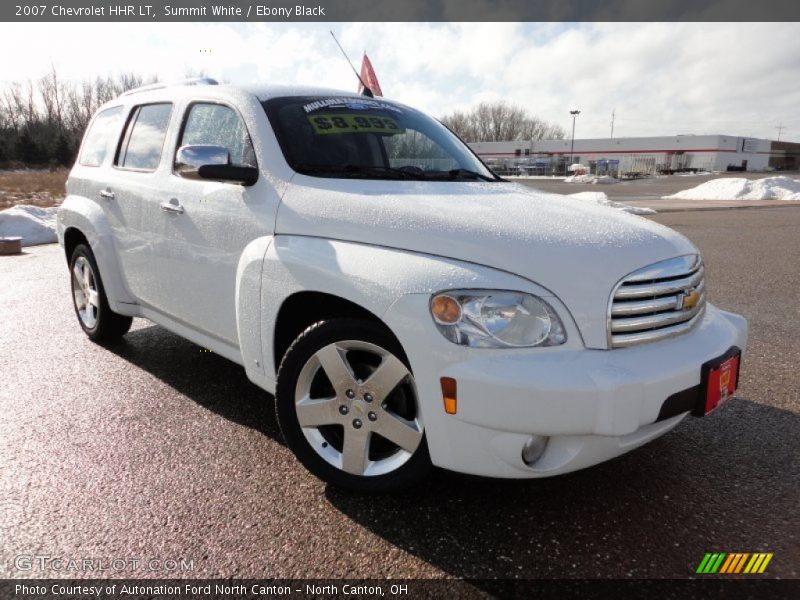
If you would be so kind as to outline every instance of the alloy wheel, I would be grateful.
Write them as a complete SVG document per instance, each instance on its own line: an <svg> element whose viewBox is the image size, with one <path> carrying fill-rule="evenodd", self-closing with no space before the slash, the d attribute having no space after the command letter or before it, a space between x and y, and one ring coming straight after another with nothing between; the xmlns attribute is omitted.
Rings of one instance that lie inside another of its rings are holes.
<svg viewBox="0 0 800 600"><path fill-rule="evenodd" d="M89 261L83 256L79 256L74 262L72 270L72 287L75 306L81 321L87 329L93 329L97 324L100 302L96 277Z"/></svg>
<svg viewBox="0 0 800 600"><path fill-rule="evenodd" d="M330 464L348 473L363 476L376 476L392 472L407 462L418 448L423 438L423 427L419 414L413 377L404 363L391 353L379 346L358 340L345 340L326 345L312 355L301 369L295 390L295 410L303 434L316 453Z"/></svg>

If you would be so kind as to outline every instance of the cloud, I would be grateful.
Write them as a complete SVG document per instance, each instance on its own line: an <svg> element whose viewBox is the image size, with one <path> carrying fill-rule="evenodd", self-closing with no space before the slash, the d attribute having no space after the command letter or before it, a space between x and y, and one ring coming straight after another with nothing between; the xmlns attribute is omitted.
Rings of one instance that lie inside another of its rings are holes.
<svg viewBox="0 0 800 600"><path fill-rule="evenodd" d="M569 109L580 108L577 137L605 137L609 134L612 108L617 112L615 135L626 136L690 133L723 133L774 138L779 122L785 124L784 138L800 139L800 120L794 108L800 103L800 60L800 26L795 23L593 23L580 24L464 23L350 23L345 24L209 23L105 23L101 24L5 23L0 24L0 53L16 59L3 62L0 83L42 75L52 61L66 78L78 79L124 71L158 74L163 80L181 78L188 68L206 70L210 75L236 83L303 83L355 90L355 79L327 31L332 27L358 67L362 50L368 50L386 95L440 116L456 108L466 108L481 100L505 99L525 106L531 113L569 128Z"/></svg>

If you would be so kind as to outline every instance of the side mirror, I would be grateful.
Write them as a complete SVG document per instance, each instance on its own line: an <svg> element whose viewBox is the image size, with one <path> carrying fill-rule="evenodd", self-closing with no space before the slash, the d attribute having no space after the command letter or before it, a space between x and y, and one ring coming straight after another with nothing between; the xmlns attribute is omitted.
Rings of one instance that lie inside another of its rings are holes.
<svg viewBox="0 0 800 600"><path fill-rule="evenodd" d="M198 171L201 166L208 165L226 165L230 164L230 153L226 147L214 145L186 145L179 148L177 153L175 165L175 171L181 176L190 179L200 179Z"/></svg>
<svg viewBox="0 0 800 600"><path fill-rule="evenodd" d="M175 172L180 176L188 179L222 181L238 183L245 185L252 185L258 180L258 168L246 166L230 165L230 153L226 147L213 145L186 145L178 149L175 165Z"/></svg>

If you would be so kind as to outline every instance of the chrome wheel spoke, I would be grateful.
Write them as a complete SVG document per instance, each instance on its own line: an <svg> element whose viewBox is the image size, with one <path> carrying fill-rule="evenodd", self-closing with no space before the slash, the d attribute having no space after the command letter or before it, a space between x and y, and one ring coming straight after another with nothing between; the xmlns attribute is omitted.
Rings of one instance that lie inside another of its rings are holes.
<svg viewBox="0 0 800 600"><path fill-rule="evenodd" d="M414 421L408 421L388 411L384 411L379 420L379 426L375 431L407 452L414 452L417 448L422 438L423 433L418 424Z"/></svg>
<svg viewBox="0 0 800 600"><path fill-rule="evenodd" d="M83 273L82 266L80 260L75 262L72 270L73 274L73 287L82 288L84 279L83 278Z"/></svg>
<svg viewBox="0 0 800 600"><path fill-rule="evenodd" d="M315 427L337 423L341 421L338 411L339 402L334 398L317 400L307 397L295 405L299 424L303 427Z"/></svg>
<svg viewBox="0 0 800 600"><path fill-rule="evenodd" d="M361 475L366 471L369 462L368 457L370 432L363 428L357 429L345 426L344 442L342 452L342 469L352 474Z"/></svg>
<svg viewBox="0 0 800 600"><path fill-rule="evenodd" d="M324 347L317 352L315 356L332 385L338 395L344 396L347 390L351 390L356 386L355 378L345 358L345 351L336 344L331 344Z"/></svg>
<svg viewBox="0 0 800 600"><path fill-rule="evenodd" d="M364 386L371 392L377 401L383 401L400 383L410 373L405 365L397 358L393 355L387 354L375 372L364 382Z"/></svg>
<svg viewBox="0 0 800 600"><path fill-rule="evenodd" d="M87 303L95 308L99 307L99 300L98 291L91 289L89 289L87 297Z"/></svg>
<svg viewBox="0 0 800 600"><path fill-rule="evenodd" d="M91 328L95 326L96 320L96 308L90 304L87 304L85 311L85 317L84 321L87 326Z"/></svg>
<svg viewBox="0 0 800 600"><path fill-rule="evenodd" d="M91 289L91 269L87 263L83 263L83 283L86 290Z"/></svg>

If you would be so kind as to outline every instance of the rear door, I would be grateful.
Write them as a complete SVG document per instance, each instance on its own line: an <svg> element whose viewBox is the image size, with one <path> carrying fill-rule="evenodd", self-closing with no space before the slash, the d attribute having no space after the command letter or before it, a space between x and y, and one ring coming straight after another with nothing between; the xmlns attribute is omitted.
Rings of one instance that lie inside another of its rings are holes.
<svg viewBox="0 0 800 600"><path fill-rule="evenodd" d="M105 189L107 183L105 179L108 158L113 156L124 120L124 107L120 105L104 109L95 115L89 127L82 143L77 163L70 174L70 185L75 187L74 192L89 199L98 201L106 198L107 194L100 195Z"/></svg>
<svg viewBox="0 0 800 600"><path fill-rule="evenodd" d="M246 245L256 238L273 234L279 196L263 175L251 186L219 181L185 179L174 172L176 150L185 145L206 145L223 146L228 149L231 164L258 167L253 145L245 120L235 106L217 101L193 101L183 111L180 130L170 154L174 170L170 173L169 194L161 200L179 209L161 213L165 244L159 248L156 260L163 292L163 309L169 316L228 344L238 346L236 319L236 274L239 259Z"/></svg>

